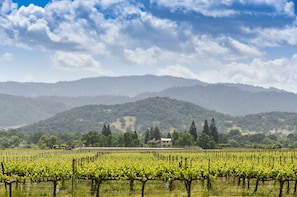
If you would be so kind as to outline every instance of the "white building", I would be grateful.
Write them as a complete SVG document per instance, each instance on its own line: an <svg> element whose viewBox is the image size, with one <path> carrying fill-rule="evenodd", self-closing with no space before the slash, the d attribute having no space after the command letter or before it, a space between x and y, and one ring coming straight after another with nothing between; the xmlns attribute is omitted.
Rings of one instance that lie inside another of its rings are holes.
<svg viewBox="0 0 297 197"><path fill-rule="evenodd" d="M161 148L171 148L172 146L172 139L170 138L161 138L161 145L160 143Z"/></svg>

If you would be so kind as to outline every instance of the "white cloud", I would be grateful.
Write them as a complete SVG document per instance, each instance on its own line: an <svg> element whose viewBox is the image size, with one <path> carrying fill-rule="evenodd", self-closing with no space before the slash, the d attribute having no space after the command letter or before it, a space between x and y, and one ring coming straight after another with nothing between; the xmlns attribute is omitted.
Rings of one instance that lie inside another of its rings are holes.
<svg viewBox="0 0 297 197"><path fill-rule="evenodd" d="M183 1L177 0L151 0L150 3L155 3L162 6L168 7L173 11L182 9L185 11L194 11L198 13L200 13L206 16L219 17L225 17L235 15L239 12L238 11L227 8L226 9L226 5L230 5L231 1L224 0L222 1L208 0L210 1L202 0L181 0Z"/></svg>
<svg viewBox="0 0 297 197"><path fill-rule="evenodd" d="M268 61L264 61L255 57L250 63L234 62L225 65L220 68L209 69L202 71L198 71L192 72L196 68L189 69L188 66L174 65L163 68L158 69L156 75L167 75L179 77L198 79L205 82L212 83L225 82L232 83L236 83L249 84L268 88L270 87L274 87L282 89L293 92L297 92L296 82L297 80L297 53L290 58L283 58L273 59Z"/></svg>
<svg viewBox="0 0 297 197"><path fill-rule="evenodd" d="M134 64L143 66L148 65L148 66L157 65L161 66L166 65L174 65L176 64L188 66L196 66L202 68L200 69L206 68L219 67L223 66L222 62L231 60L235 61L243 59L248 59L254 57L258 57L263 56L261 52L255 48L228 37L221 36L216 38L206 35L197 36L190 33L188 33L186 42L179 43L179 42L174 44L180 46L177 50L174 48L172 49L168 46L153 46L149 48L138 47L134 49L124 49L124 53L125 59Z"/></svg>
<svg viewBox="0 0 297 197"><path fill-rule="evenodd" d="M297 80L297 54L289 58L282 58L265 61L259 59L255 59L249 63L233 62L220 69L213 69L198 73L197 75L200 80L212 83L218 82L222 82L239 83L257 85L265 87L274 87L283 89L288 90L293 92L297 92L296 82Z"/></svg>
<svg viewBox="0 0 297 197"><path fill-rule="evenodd" d="M171 65L173 66L169 66L163 69L158 69L156 75L162 76L166 75L178 77L189 78L194 79L198 79L198 76L192 72L192 71L187 68L180 65Z"/></svg>
<svg viewBox="0 0 297 197"><path fill-rule="evenodd" d="M273 27L269 28L257 28L253 29L249 28L242 28L243 31L252 35L254 35L254 39L251 39L251 43L255 45L255 46L268 47L272 47L286 45L297 45L297 26L287 26L283 28L277 28Z"/></svg>
<svg viewBox="0 0 297 197"><path fill-rule="evenodd" d="M201 14L205 16L218 17L227 17L237 15L239 15L241 11L236 9L236 7L232 7L237 4L242 4L243 6L247 5L268 6L275 8L279 14L286 14L292 17L292 10L293 2L287 2L287 0L239 0L241 1L235 0L179 0L152 0L149 2L153 3L170 8L173 11L180 10L189 11L193 11Z"/></svg>
<svg viewBox="0 0 297 197"><path fill-rule="evenodd" d="M96 61L93 57L87 54L85 54L74 52L55 52L55 53L52 57L52 61L53 65L55 68L64 70L69 71L82 71L97 72L98 74L102 74L102 71L100 62Z"/></svg>
<svg viewBox="0 0 297 197"><path fill-rule="evenodd" d="M0 62L3 61L7 62L12 60L13 55L10 53L6 53L0 56Z"/></svg>
<svg viewBox="0 0 297 197"><path fill-rule="evenodd" d="M237 53L241 58L253 57L260 56L262 55L262 51L261 53L256 47L247 45L247 44L242 43L237 40L234 39L229 37L228 39L227 37L227 42L230 46L233 52Z"/></svg>
<svg viewBox="0 0 297 197"><path fill-rule="evenodd" d="M17 4L12 2L11 0L1 0L0 3L0 16L3 15L4 15L15 10L17 8Z"/></svg>
<svg viewBox="0 0 297 197"><path fill-rule="evenodd" d="M236 60L248 58L253 57L258 57L262 55L262 53L256 48L240 42L239 41L229 37L222 36L215 38L213 38L207 35L203 35L201 36L194 36L193 38L193 42L195 45L195 50L200 58L211 58L223 60Z"/></svg>
<svg viewBox="0 0 297 197"><path fill-rule="evenodd" d="M133 63L135 63L139 65L153 65L157 63L158 62L159 54L163 52L157 47L154 46L150 48L146 50L145 50L141 48L137 48L134 50L125 49L125 55L127 59L128 60Z"/></svg>
<svg viewBox="0 0 297 197"><path fill-rule="evenodd" d="M295 16L294 2L286 2L284 9L285 13L287 13L287 15L291 16Z"/></svg>
<svg viewBox="0 0 297 197"><path fill-rule="evenodd" d="M126 1L124 0L102 0L100 1L96 1L99 3L104 7L102 8L106 8L114 5L115 4L120 3Z"/></svg>
<svg viewBox="0 0 297 197"><path fill-rule="evenodd" d="M118 0L100 0L88 1L82 0L64 1L56 0L52 1L44 8L32 5L22 7L17 10L11 0L4 0L0 13L0 41L1 45L11 45L41 49L51 54L52 65L56 68L68 71L79 71L94 72L99 74L106 73L102 68L102 64L109 67L106 63L122 65L129 64L147 66L151 68L161 67L156 74L163 75L171 75L192 78L201 77L201 80L212 81L227 81L258 84L271 84L275 82L294 83L296 72L290 73L288 65L294 66L294 57L268 61L260 60L266 53L258 49L264 46L297 45L297 30L296 26L262 28L253 26L242 28L242 35L231 32L227 35L203 31L195 26L195 16L199 17L198 23L203 23L203 16L193 14L194 18L174 20L174 17L158 16L141 9L142 5L137 2ZM273 14L292 16L294 3L283 0L255 0L251 1L221 0L152 0L149 2L175 10L192 13L197 12L205 16L218 17L227 17L239 14L240 10L233 10L235 3L246 5L267 5L276 9L278 13ZM0 60L13 58L8 53L7 57L0 56ZM245 33L254 38L250 41L245 38ZM291 80L286 79L287 74ZM4 12L6 17L1 17ZM164 68L164 65L171 65ZM206 22L210 22L209 17Z"/></svg>
<svg viewBox="0 0 297 197"><path fill-rule="evenodd" d="M177 63L183 64L188 61L187 58L201 58L215 56L219 56L228 60L235 60L252 56L259 56L260 52L256 49L234 39L221 36L216 38L206 35L196 35L191 32L191 25L180 26L174 21L167 19L162 19L140 10L138 5L133 5L121 0L105 1L88 1L77 0L73 1L54 1L50 3L44 8L37 6L31 5L27 7L22 7L15 13L8 16L9 20L4 23L0 24L6 31L6 36L11 38L17 46L38 47L51 51L79 51L90 54L94 58L99 55L103 55L109 58L118 59L120 63L122 58L126 58L131 62L138 64L144 63L154 64L158 61L166 61L165 64L173 64L178 59ZM104 13L95 7L99 5L114 11L110 15L117 14L111 18L106 17ZM209 6L214 5L216 2L201 1L202 5ZM183 1L184 5L188 6L195 1ZM219 4L229 5L231 1L225 0ZM174 1L177 6L182 1ZM139 58L133 58L136 54ZM147 57L151 57L150 61ZM159 3L166 3L162 1Z"/></svg>

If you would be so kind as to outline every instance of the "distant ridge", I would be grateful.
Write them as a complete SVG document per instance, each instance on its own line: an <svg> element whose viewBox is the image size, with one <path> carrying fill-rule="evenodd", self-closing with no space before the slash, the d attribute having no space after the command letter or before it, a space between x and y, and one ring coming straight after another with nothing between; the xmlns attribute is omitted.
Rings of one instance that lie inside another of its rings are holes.
<svg viewBox="0 0 297 197"><path fill-rule="evenodd" d="M189 86L199 84L205 84L198 80L181 78L168 76L163 76L146 75L142 76L132 76L112 77L108 77L86 78L74 81L65 81L54 83L38 83L28 82L24 83L16 82L0 82L0 93L5 94L28 97L51 96L64 96L68 97L87 96L100 96L104 95L123 96L134 96L141 93L146 92L155 92L163 90L167 88L173 87L184 86Z"/></svg>
<svg viewBox="0 0 297 197"><path fill-rule="evenodd" d="M159 92L151 93L147 93L141 94L137 96L138 99L157 96L162 96L189 102L199 105L208 109L217 111L217 112L229 114L235 116L260 113L277 111L280 112L297 112L297 95L293 93L277 90L267 90L269 89L250 87L244 86L244 88L250 90L243 90L239 88L235 85L217 84L212 84L210 85L198 85L183 87L175 87L169 88ZM243 88L242 84L240 87Z"/></svg>
<svg viewBox="0 0 297 197"><path fill-rule="evenodd" d="M209 84L193 79L187 79L169 76L163 76L145 75L143 76L101 77L82 79L74 81L51 83L32 83L4 82L0 82L0 124L0 128L15 127L21 125L27 125L42 120L46 119L58 113L77 107L88 105L110 105L127 103L145 99L151 97L167 97L181 101L186 101L223 114L228 114L232 116L242 116L252 114L275 112L288 112L293 113L297 112L297 96L296 94L273 88L266 89L266 88L241 84Z"/></svg>

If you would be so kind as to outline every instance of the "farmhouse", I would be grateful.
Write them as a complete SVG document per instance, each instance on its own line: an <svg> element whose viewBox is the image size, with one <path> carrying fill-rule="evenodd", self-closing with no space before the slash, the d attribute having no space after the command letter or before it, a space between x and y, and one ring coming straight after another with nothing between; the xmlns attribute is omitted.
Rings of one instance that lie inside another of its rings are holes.
<svg viewBox="0 0 297 197"><path fill-rule="evenodd" d="M161 148L171 148L172 146L172 139L170 138L161 138L161 145L160 143Z"/></svg>

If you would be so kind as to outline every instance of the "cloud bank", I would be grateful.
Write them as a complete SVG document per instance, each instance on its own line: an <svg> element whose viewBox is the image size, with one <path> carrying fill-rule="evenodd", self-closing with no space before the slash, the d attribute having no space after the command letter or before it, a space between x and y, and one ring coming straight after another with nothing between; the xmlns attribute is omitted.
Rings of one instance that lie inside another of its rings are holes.
<svg viewBox="0 0 297 197"><path fill-rule="evenodd" d="M297 27L294 1L283 0L254 0L248 1L222 0L218 1L212 0L149 0L136 1L112 0L95 0L91 1L81 0L55 0L42 7L31 4L27 6L19 6L11 0L1 0L0 5L0 44L3 48L7 46L21 48L25 50L39 49L48 54L53 68L65 72L88 72L100 75L122 75L118 70L124 69L143 68L150 70L151 74L180 76L188 78L196 78L208 82L235 82L278 87L297 92L297 88L292 85L297 82L297 69L296 54L291 50L287 55L270 55L270 50L286 50L297 46ZM0 61L14 54L5 57L0 55ZM115 65L122 68L114 69Z"/></svg>

